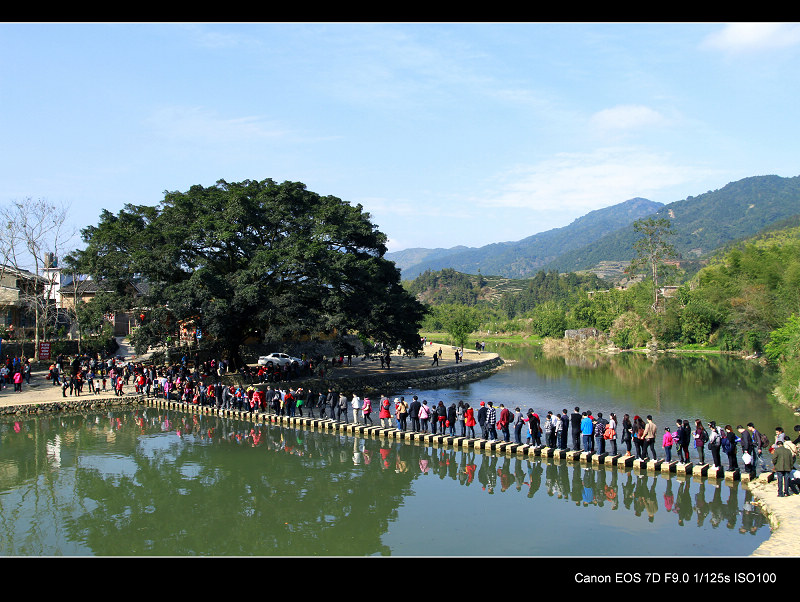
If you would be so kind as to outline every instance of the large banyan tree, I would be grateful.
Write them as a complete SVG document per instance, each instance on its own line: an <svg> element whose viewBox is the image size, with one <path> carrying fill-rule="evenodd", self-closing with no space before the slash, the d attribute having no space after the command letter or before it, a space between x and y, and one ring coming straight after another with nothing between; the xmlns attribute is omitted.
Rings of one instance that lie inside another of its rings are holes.
<svg viewBox="0 0 800 602"><path fill-rule="evenodd" d="M274 339L334 332L356 332L374 341L416 349L419 344L418 330L425 308L402 287L398 268L386 258L386 236L374 225L360 204L354 206L334 196L321 196L297 181L278 183L270 179L229 183L221 180L211 187L193 186L186 192L168 192L157 207L127 204L117 215L103 209L99 224L82 230L85 249L75 252L77 267L95 279L105 281L105 289L115 291L118 304L132 306L134 301L126 298L132 281L143 280L148 283L146 298L135 301L135 307L148 307L143 322L132 338L139 351L150 345L161 345L181 321L192 320L202 329L203 341L214 346L235 364L240 363L239 347L249 337Z"/></svg>

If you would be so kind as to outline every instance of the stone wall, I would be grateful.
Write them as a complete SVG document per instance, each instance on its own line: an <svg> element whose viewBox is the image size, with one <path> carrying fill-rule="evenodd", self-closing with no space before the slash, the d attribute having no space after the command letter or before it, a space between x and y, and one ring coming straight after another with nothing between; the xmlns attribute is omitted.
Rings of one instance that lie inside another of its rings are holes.
<svg viewBox="0 0 800 602"><path fill-rule="evenodd" d="M399 370L392 372L391 368L376 374L364 374L350 377L318 378L308 378L291 382L291 386L302 386L305 390L320 391L330 388L344 392L356 392L360 394L380 393L385 394L401 389L419 389L444 386L453 383L460 383L481 378L498 369L504 363L501 357L497 356L489 359L456 364L451 366L417 370ZM268 384L254 386L266 388ZM236 375L229 377L236 380Z"/></svg>

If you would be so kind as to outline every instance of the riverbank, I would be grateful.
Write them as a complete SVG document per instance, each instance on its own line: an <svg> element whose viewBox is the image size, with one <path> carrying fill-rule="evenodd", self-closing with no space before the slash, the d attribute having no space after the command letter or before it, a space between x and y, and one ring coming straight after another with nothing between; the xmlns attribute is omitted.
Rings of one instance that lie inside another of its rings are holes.
<svg viewBox="0 0 800 602"><path fill-rule="evenodd" d="M425 345L424 354L415 357L392 354L390 368L382 367L379 359L352 358L351 363L329 369L322 377L293 379L288 385L294 387L300 386L315 391L325 390L329 387L342 391L375 394L392 389L434 387L454 382L482 377L501 367L505 361L498 354L464 349L463 361L456 362L454 354L455 348L450 345L436 343ZM90 394L86 388L81 396L64 395L62 389L46 379L47 370L32 372L31 385L23 384L21 392L14 392L12 384L0 390L0 414L23 414L32 411L30 406L66 406L84 408L99 404L120 401L108 384L108 390ZM235 383L241 381L242 377L236 374L224 376L224 382ZM436 366L432 361L434 352L438 353L441 348L442 354ZM126 400L133 391L133 385L125 386Z"/></svg>

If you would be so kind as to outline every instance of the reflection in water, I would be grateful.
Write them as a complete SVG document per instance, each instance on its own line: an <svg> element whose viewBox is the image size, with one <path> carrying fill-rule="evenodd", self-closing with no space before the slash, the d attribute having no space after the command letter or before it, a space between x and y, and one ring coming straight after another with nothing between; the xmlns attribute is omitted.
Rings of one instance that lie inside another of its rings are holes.
<svg viewBox="0 0 800 602"><path fill-rule="evenodd" d="M0 423L0 526L4 531L0 553L7 555L83 554L88 555L278 555L467 554L495 552L480 530L457 532L441 520L437 522L448 537L437 538L426 522L424 528L434 542L424 549L402 539L422 528L415 503L469 517L510 513L536 516L535 537L518 525L502 537L516 554L680 554L690 545L694 554L750 554L769 534L768 522L753 506L746 488L690 478L644 474L631 469L595 469L552 459L531 459L298 430L231 419L148 408L132 412L114 411L103 415L50 417ZM586 529L591 524L593 540L635 541L635 547L618 548L571 540L570 529ZM551 519L568 536L555 548L547 533ZM707 529L725 531L732 539L723 546L702 543L712 538ZM675 543L668 542L675 527L694 526ZM744 541L740 534L758 535Z"/></svg>

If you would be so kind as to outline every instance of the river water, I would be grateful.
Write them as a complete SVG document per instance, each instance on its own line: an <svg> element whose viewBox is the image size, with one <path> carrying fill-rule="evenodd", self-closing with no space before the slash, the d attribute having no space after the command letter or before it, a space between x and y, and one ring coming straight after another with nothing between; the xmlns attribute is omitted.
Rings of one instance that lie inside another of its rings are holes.
<svg viewBox="0 0 800 602"><path fill-rule="evenodd" d="M511 457L311 431L226 418L144 407L132 411L118 410L86 415L61 415L3 421L0 426L0 555L164 556L345 556L535 556L748 555L769 536L770 528L744 486L688 477L652 475L614 468L590 469L562 461ZM676 417L735 424L753 421L768 434L778 424L791 431L796 417L769 397L774 378L754 363L720 356L663 357L656 361L632 354L590 359L551 357L534 348L507 347L497 350L514 361L488 378L435 390L391 392L439 402L490 400L542 411L576 407L606 412L652 415L658 425L673 424Z"/></svg>

